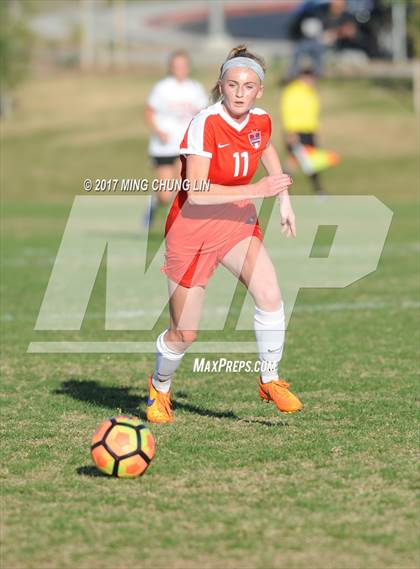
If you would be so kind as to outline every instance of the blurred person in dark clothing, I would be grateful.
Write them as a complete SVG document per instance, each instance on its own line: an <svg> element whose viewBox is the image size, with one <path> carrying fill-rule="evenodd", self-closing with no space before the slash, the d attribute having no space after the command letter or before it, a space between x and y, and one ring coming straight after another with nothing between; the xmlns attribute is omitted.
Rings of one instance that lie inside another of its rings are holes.
<svg viewBox="0 0 420 569"><path fill-rule="evenodd" d="M291 64L288 74L289 78L295 77L299 72L301 60L310 57L315 75L322 75L324 54L328 48L339 50L356 50L366 52L368 51L367 45L360 32L358 24L355 18L347 9L346 0L330 0L330 2L322 2L310 0L302 5L298 10L291 26L290 35L296 42Z"/></svg>
<svg viewBox="0 0 420 569"><path fill-rule="evenodd" d="M323 56L325 47L322 38L324 29L322 13L325 7L312 0L303 4L298 9L292 22L290 29L290 38L296 42L293 53L291 65L288 74L289 78L297 76L299 72L300 64L302 59L310 59L315 73L320 76L323 71Z"/></svg>

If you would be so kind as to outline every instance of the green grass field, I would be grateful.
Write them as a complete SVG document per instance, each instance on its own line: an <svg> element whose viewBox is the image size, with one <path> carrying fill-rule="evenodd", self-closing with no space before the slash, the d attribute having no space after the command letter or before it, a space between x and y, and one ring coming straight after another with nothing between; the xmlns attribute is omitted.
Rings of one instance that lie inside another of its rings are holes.
<svg viewBox="0 0 420 569"><path fill-rule="evenodd" d="M147 135L141 112L146 93L157 76L140 74L82 78L74 74L31 80L20 89L17 114L2 126L1 181L3 192L1 314L3 349L2 374L2 566L6 569L119 569L133 567L172 569L215 568L414 569L418 567L418 504L416 500L418 429L415 400L418 374L418 216L416 124L409 93L391 90L365 81L326 82L321 88L324 110L322 137L325 146L342 153L343 163L323 176L330 193L375 195L394 211L394 217L377 272L344 289L302 289L289 328L282 370L306 405L303 414L282 417L258 399L254 375L192 373L193 354L185 357L174 384L175 424L151 427L158 445L155 459L144 477L128 482L98 475L90 463L89 438L100 421L119 412L144 415L146 377L153 365L154 355L71 355L26 353L30 341L73 339L138 339L138 333L103 331L105 280L101 269L81 332L37 332L33 330L73 199L82 193L83 178L135 178L151 175L146 155ZM271 77L261 106L272 112L275 124L274 141L281 147L277 111L278 88ZM294 193L308 194L306 180L296 175ZM154 339L165 323L163 317L152 334L141 336ZM228 328L218 338L229 338ZM203 79L210 88L213 78Z"/></svg>

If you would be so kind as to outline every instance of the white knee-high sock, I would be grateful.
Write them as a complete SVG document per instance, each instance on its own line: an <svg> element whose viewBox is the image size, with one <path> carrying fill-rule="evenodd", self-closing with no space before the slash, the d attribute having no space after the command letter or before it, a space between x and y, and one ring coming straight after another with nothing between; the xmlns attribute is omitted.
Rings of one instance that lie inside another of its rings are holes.
<svg viewBox="0 0 420 569"><path fill-rule="evenodd" d="M261 374L262 382L266 383L279 378L278 371L278 366L282 356L285 337L285 322L284 307L282 302L280 310L271 312L263 311L256 306L254 316L254 327L261 365Z"/></svg>
<svg viewBox="0 0 420 569"><path fill-rule="evenodd" d="M180 353L170 350L163 339L167 331L166 329L157 339L156 346L157 350L156 355L156 367L152 377L152 383L156 390L166 393L170 391L172 377L181 362L185 352Z"/></svg>

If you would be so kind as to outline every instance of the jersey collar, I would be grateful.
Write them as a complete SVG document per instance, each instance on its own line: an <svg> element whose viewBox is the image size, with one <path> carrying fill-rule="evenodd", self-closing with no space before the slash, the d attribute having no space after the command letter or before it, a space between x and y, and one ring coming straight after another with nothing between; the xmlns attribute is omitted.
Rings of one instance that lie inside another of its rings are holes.
<svg viewBox="0 0 420 569"><path fill-rule="evenodd" d="M233 128L239 132L240 131L248 124L249 120L249 111L245 119L240 123L237 122L225 111L221 101L219 101L219 113L222 118Z"/></svg>

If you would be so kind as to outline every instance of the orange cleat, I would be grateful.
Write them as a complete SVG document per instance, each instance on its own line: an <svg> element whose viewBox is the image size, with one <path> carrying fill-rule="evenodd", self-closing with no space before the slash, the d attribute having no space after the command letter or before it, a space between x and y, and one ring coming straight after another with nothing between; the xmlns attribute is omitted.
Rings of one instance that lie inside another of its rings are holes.
<svg viewBox="0 0 420 569"><path fill-rule="evenodd" d="M284 413L293 413L301 410L303 406L299 399L287 389L291 386L287 382L282 379L270 381L269 383L263 384L260 377L259 384L259 394L261 399L267 402L273 401L279 410Z"/></svg>
<svg viewBox="0 0 420 569"><path fill-rule="evenodd" d="M148 381L149 387L149 393L146 413L148 421L155 423L165 423L173 421L171 405L171 396L170 392L166 393L160 392L156 390L152 383L152 379L150 376Z"/></svg>

